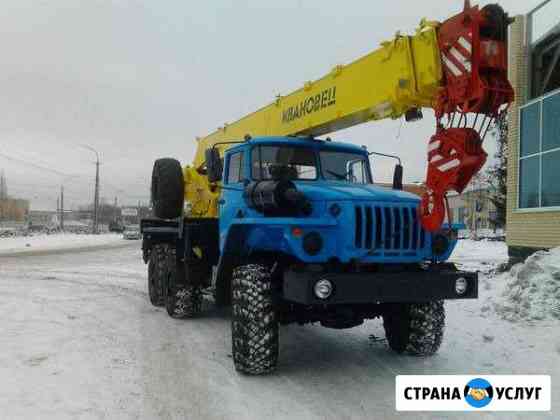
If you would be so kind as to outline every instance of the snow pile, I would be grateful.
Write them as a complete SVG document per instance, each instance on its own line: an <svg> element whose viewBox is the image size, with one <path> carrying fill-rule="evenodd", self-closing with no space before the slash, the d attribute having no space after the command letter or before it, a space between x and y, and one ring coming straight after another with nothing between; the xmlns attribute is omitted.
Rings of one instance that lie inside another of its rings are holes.
<svg viewBox="0 0 560 420"><path fill-rule="evenodd" d="M475 230L463 229L458 231L458 235L460 239L472 239L477 240L484 239L497 240L501 240L501 241L505 240L505 231L502 229L495 229L497 230L489 229L479 229Z"/></svg>
<svg viewBox="0 0 560 420"><path fill-rule="evenodd" d="M524 263L517 264L508 272L496 277L496 281L500 284L501 289L495 298L494 309L503 318L512 321L533 321L553 318L560 319L560 247L547 251L539 251L530 256Z"/></svg>
<svg viewBox="0 0 560 420"><path fill-rule="evenodd" d="M54 250L79 249L95 247L101 247L126 242L122 239L122 235L114 234L102 234L98 235L61 233L49 235L44 234L24 237L16 237L0 238L0 256L5 255L53 251Z"/></svg>

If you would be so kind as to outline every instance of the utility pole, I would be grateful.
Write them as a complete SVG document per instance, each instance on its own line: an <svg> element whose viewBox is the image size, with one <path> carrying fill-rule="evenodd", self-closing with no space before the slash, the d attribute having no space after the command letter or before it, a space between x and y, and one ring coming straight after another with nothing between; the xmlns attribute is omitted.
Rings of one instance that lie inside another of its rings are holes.
<svg viewBox="0 0 560 420"><path fill-rule="evenodd" d="M61 185L60 202L60 228L63 232L64 228L64 187L65 186Z"/></svg>
<svg viewBox="0 0 560 420"><path fill-rule="evenodd" d="M4 170L2 170L0 174L0 200L6 200L8 197L8 193L7 184L4 172Z"/></svg>
<svg viewBox="0 0 560 420"><path fill-rule="evenodd" d="M95 185L94 208L94 226L93 230L95 234L99 233L98 227L99 211L99 160L97 157L96 164L96 176Z"/></svg>
<svg viewBox="0 0 560 420"><path fill-rule="evenodd" d="M93 233L95 234L99 233L98 227L99 209L99 167L100 163L99 158L99 154L93 147L86 145L80 145L83 147L95 153L96 155L96 163L95 161L96 169L95 182L94 199L94 203L93 226Z"/></svg>

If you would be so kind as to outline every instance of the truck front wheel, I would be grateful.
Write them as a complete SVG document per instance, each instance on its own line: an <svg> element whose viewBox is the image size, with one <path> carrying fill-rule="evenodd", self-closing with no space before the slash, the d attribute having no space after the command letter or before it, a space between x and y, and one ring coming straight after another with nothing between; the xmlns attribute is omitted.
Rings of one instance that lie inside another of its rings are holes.
<svg viewBox="0 0 560 420"><path fill-rule="evenodd" d="M405 352L412 355L423 356L430 356L436 353L442 343L445 320L445 313L443 301L439 300L423 303L418 303L408 304L402 303L389 305L383 315L383 323L388 343L391 349L399 353Z"/></svg>
<svg viewBox="0 0 560 420"><path fill-rule="evenodd" d="M277 367L279 339L277 314L273 300L272 285L270 268L266 266L257 264L250 264L234 268L232 279L232 350L235 367L238 372L256 375L270 373Z"/></svg>

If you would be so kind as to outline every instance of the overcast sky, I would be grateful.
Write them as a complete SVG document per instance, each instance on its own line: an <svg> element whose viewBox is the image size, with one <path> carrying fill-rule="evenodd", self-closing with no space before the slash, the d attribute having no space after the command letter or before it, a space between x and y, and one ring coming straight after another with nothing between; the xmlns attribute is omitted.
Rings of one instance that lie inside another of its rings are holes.
<svg viewBox="0 0 560 420"><path fill-rule="evenodd" d="M397 31L412 32L422 17L441 21L462 9L462 0L384 1L236 0L190 1L1 0L0 29L0 168L5 170L10 194L31 199L34 209L55 208L57 191L62 182L65 186L67 207L92 202L95 154L79 146L84 144L96 148L101 155L101 196L111 201L117 195L121 203L130 204L149 200L148 186L153 160L159 157L173 156L188 164L195 153L195 136L203 136L218 127L270 102L277 93L287 94L305 81L319 78L337 64L347 63L371 51ZM433 114L425 113L424 121L403 125L398 139L400 120L370 123L333 134L334 139L367 145L370 150L399 154L403 157L406 181L424 180L426 143L434 130ZM500 3L512 14L525 13L541 0L507 0ZM384 164L374 168L376 182L391 178L389 166ZM13 159L22 160L37 166L26 165ZM55 169L61 174L36 167Z"/></svg>

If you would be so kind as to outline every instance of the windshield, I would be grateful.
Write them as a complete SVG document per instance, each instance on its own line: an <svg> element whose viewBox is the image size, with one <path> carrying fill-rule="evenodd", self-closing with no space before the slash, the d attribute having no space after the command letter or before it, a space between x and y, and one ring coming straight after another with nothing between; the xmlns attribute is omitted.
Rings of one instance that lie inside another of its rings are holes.
<svg viewBox="0 0 560 420"><path fill-rule="evenodd" d="M371 178L368 167L368 161L364 155L356 153L331 150L321 150L319 153L320 157L321 167L323 177L328 180L335 180L361 184L366 184L371 183Z"/></svg>
<svg viewBox="0 0 560 420"><path fill-rule="evenodd" d="M252 176L254 180L277 179L302 180L312 180L317 179L317 168L315 152L312 148L283 146L256 146L252 152Z"/></svg>
<svg viewBox="0 0 560 420"><path fill-rule="evenodd" d="M311 148L286 146L281 146L256 146L252 152L252 178L256 180L275 179L304 180L317 180L318 172L316 150ZM327 180L332 180L363 184L372 183L367 159L363 154L333 150L319 150L322 177Z"/></svg>

